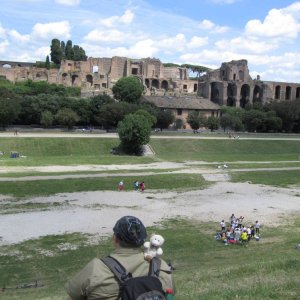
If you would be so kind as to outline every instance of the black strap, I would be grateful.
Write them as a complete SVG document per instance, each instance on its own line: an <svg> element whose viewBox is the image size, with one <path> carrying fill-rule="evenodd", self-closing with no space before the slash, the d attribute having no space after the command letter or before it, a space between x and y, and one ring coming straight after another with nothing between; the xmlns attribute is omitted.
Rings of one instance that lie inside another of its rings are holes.
<svg viewBox="0 0 300 300"><path fill-rule="evenodd" d="M148 276L152 276L159 277L160 268L161 264L161 260L159 258L155 257L153 257L150 262L149 269L149 271Z"/></svg>
<svg viewBox="0 0 300 300"><path fill-rule="evenodd" d="M106 257L101 259L106 266L110 269L115 276L116 276L120 283L124 283L127 280L132 277L131 273L128 273L121 263L114 258L110 256L108 256Z"/></svg>
<svg viewBox="0 0 300 300"><path fill-rule="evenodd" d="M132 277L132 274L128 272L120 262L114 258L110 256L101 259L104 264L108 267L117 278L120 283L124 283L127 280ZM158 277L160 271L161 261L158 257L153 257L149 265L149 269L148 276L153 276Z"/></svg>

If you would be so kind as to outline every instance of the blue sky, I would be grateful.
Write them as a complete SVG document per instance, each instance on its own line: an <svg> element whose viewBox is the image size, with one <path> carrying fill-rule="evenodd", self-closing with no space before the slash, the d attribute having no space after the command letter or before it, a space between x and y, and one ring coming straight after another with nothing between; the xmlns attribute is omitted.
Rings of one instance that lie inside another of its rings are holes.
<svg viewBox="0 0 300 300"><path fill-rule="evenodd" d="M0 18L0 60L21 61L33 62L44 59L50 52L51 39L56 38L65 42L70 39L73 43L82 46L89 57L102 57L123 56L134 58L156 57L165 63L170 62L181 64L186 63L206 66L214 69L219 68L222 62L247 58L251 75L254 79L259 74L262 80L300 82L300 1L276 0L121 0L0 0L1 7Z"/></svg>

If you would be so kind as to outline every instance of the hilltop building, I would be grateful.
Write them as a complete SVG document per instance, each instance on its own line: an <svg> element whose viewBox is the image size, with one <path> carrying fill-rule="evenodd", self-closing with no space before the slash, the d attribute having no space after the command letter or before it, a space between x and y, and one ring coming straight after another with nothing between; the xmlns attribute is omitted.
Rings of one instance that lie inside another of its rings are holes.
<svg viewBox="0 0 300 300"><path fill-rule="evenodd" d="M63 60L59 69L38 68L35 63L0 61L0 77L15 82L24 81L30 79L34 81L45 81L66 86L75 86L81 88L82 97L89 97L104 93L112 95L112 86L121 78L128 76L136 76L144 86L144 96L143 101L151 102L162 109L172 109L177 119L181 119L188 129L186 118L190 110L197 110L202 112L207 116L220 116L220 106L224 105L240 107L245 107L247 103L253 103L257 102L264 103L274 100L282 101L300 99L300 83L293 83L266 81L262 81L258 75L255 80L250 77L247 60L234 60L230 62L224 62L219 69L213 70L195 79L189 77L189 70L183 67L175 66L166 66L157 58L132 59L124 57L115 56L111 58L89 58L85 61L77 61Z"/></svg>

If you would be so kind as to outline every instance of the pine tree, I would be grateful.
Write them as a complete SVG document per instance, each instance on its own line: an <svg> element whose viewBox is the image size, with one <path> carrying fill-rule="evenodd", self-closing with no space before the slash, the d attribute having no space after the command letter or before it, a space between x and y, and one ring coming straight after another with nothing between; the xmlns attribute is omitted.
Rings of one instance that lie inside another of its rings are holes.
<svg viewBox="0 0 300 300"><path fill-rule="evenodd" d="M51 61L55 63L56 64L60 65L62 58L62 52L60 42L58 39L53 39L51 43L50 50Z"/></svg>

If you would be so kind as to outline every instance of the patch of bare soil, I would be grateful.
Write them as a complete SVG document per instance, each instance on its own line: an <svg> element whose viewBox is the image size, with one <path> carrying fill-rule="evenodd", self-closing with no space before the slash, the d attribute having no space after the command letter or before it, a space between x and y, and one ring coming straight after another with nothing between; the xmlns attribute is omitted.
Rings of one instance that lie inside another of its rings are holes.
<svg viewBox="0 0 300 300"><path fill-rule="evenodd" d="M286 189L246 183L232 183L224 181L219 181L207 189L184 192L175 192L147 191L143 192L131 191L120 192L116 191L105 191L59 194L49 197L40 197L24 200L33 203L55 203L56 205L49 206L47 210L37 210L18 213L0 215L0 245L21 242L28 239L34 239L46 235L79 232L104 236L111 235L112 229L117 219L124 215L134 215L142 219L146 226L159 225L162 220L169 218L187 218L193 220L214 222L219 223L221 219L228 221L232 213L245 216L245 222L252 224L258 219L262 225L276 226L289 221L290 215L299 214L300 208L299 188ZM1 197L0 202L7 201L7 197Z"/></svg>

